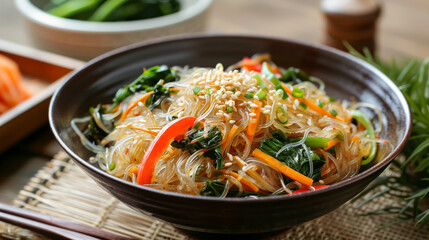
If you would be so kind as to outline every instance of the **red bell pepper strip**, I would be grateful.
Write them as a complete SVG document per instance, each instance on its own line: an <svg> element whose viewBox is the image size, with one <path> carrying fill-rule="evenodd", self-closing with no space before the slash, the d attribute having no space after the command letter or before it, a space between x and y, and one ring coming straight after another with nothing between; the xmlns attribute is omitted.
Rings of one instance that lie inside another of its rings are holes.
<svg viewBox="0 0 429 240"><path fill-rule="evenodd" d="M320 186L315 186L302 188L294 191L290 194L292 194L301 193L309 191L312 191L322 188L328 187L330 185L318 185ZM314 187L314 190L313 189Z"/></svg>
<svg viewBox="0 0 429 240"><path fill-rule="evenodd" d="M188 130L191 127L195 124L197 119L194 117L187 116L173 121L164 126L151 143L143 158L143 159L139 167L137 178L137 183L141 185L146 184L150 184L152 180L155 167L157 163L172 141L177 137L185 134Z"/></svg>
<svg viewBox="0 0 429 240"><path fill-rule="evenodd" d="M244 57L242 61L242 67L248 71L250 71L261 72L262 66L262 64L248 57Z"/></svg>

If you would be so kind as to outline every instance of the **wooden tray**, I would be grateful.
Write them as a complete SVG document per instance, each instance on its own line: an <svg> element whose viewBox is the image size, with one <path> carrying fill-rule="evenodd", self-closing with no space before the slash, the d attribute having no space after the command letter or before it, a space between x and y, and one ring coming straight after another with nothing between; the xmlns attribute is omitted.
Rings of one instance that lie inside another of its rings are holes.
<svg viewBox="0 0 429 240"><path fill-rule="evenodd" d="M49 102L52 95L64 77L75 69L79 67L83 66L84 62L58 55L15 44L0 39L0 54L4 55L12 59L19 65L20 70L24 77L24 84L29 88L34 90L35 94L29 99L21 103L0 116L0 150L2 152L47 122Z"/></svg>

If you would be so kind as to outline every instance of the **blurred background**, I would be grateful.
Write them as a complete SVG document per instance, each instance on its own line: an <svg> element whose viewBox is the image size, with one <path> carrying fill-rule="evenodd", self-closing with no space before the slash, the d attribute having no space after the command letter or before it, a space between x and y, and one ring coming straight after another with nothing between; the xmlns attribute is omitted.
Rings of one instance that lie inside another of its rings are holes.
<svg viewBox="0 0 429 240"><path fill-rule="evenodd" d="M206 31L210 33L250 33L290 38L319 43L323 41L325 24L320 5L320 0L271 0L267 1L257 0L213 0L207 21ZM378 51L382 58L395 58L412 57L422 59L429 55L429 33L427 26L429 19L429 0L388 0L382 1L382 12L378 22L377 41ZM23 18L16 9L12 0L0 0L0 38L21 44L32 45L25 31Z"/></svg>

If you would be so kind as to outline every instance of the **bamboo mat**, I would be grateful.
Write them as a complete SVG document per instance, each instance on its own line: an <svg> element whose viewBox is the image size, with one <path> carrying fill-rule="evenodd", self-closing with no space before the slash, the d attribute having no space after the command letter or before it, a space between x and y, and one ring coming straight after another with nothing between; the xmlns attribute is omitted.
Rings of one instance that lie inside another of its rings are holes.
<svg viewBox="0 0 429 240"><path fill-rule="evenodd" d="M34 211L84 223L115 233L140 239L161 240L186 240L191 239L180 233L169 224L138 213L134 211L105 192L72 162L65 154L61 152L34 176L15 199L14 205ZM346 240L357 239L429 239L429 226L417 232L413 230L414 223L410 222L393 226L385 230L377 231L377 229L393 220L393 216L360 216L361 213L381 208L394 200L381 197L371 204L367 204L362 210L354 208L359 202L346 204L334 212L295 227L283 234L274 238L275 240L296 239L342 239ZM0 222L0 239L2 239L2 227ZM37 239L35 238L15 238L19 239ZM8 226L10 235L10 230L14 226ZM8 228L3 225L3 230Z"/></svg>

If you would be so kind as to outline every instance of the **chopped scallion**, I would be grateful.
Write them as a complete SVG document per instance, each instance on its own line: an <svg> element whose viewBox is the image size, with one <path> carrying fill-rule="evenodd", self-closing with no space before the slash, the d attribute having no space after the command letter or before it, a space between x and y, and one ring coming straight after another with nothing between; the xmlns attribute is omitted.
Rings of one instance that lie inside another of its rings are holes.
<svg viewBox="0 0 429 240"><path fill-rule="evenodd" d="M246 92L244 96L247 98L252 99L254 98L254 93L250 92Z"/></svg>
<svg viewBox="0 0 429 240"><path fill-rule="evenodd" d="M282 124L286 124L288 121L288 116L286 114L285 110L281 107L279 106L276 111L276 117L278 121ZM281 115L279 115L279 110L281 111Z"/></svg>
<svg viewBox="0 0 429 240"><path fill-rule="evenodd" d="M109 170L112 171L115 169L116 165L115 161L114 163L113 161L109 166Z"/></svg>
<svg viewBox="0 0 429 240"><path fill-rule="evenodd" d="M288 98L289 96L283 88L281 84L275 86L275 90L278 90L276 91L281 90L283 92L282 99L284 100Z"/></svg>
<svg viewBox="0 0 429 240"><path fill-rule="evenodd" d="M305 109L307 109L307 105L305 103L301 102L300 103L299 105Z"/></svg>
<svg viewBox="0 0 429 240"><path fill-rule="evenodd" d="M330 111L334 117L336 117L338 113L337 113L335 109L333 109Z"/></svg>
<svg viewBox="0 0 429 240"><path fill-rule="evenodd" d="M206 90L206 95L209 95L209 97L211 93L210 88L211 87L207 87Z"/></svg>
<svg viewBox="0 0 429 240"><path fill-rule="evenodd" d="M337 100L333 97L329 97L329 101L332 102L336 101Z"/></svg>
<svg viewBox="0 0 429 240"><path fill-rule="evenodd" d="M325 104L323 101L319 100L318 101L318 105L321 109L322 108L326 105Z"/></svg>
<svg viewBox="0 0 429 240"><path fill-rule="evenodd" d="M194 87L193 91L195 96L196 95L201 91L201 88L198 86L196 86L197 87Z"/></svg>
<svg viewBox="0 0 429 240"><path fill-rule="evenodd" d="M200 122L197 122L194 126L194 127L192 128L197 129L200 127Z"/></svg>
<svg viewBox="0 0 429 240"><path fill-rule="evenodd" d="M266 89L267 87L266 83L264 83L266 82L262 80L260 75L259 74L255 74L251 77L257 80L257 84L263 89Z"/></svg>
<svg viewBox="0 0 429 240"><path fill-rule="evenodd" d="M304 91L302 89L295 87L294 87L292 92L292 96L296 98L300 98L304 97Z"/></svg>
<svg viewBox="0 0 429 240"><path fill-rule="evenodd" d="M230 106L229 105L226 109L226 110L228 113L232 113L234 111L232 107Z"/></svg>
<svg viewBox="0 0 429 240"><path fill-rule="evenodd" d="M256 94L256 95L258 99L259 100L261 101L265 99L267 95L268 94L264 91L266 90L260 89Z"/></svg>

